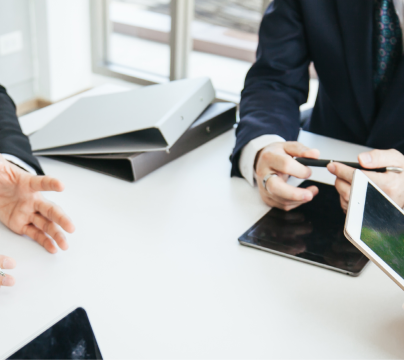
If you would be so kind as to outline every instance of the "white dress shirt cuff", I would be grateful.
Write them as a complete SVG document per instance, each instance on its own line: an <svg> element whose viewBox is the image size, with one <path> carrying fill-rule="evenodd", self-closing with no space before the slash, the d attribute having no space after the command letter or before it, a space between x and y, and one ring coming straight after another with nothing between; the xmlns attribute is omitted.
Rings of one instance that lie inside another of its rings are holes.
<svg viewBox="0 0 404 360"><path fill-rule="evenodd" d="M254 164L257 153L264 148L269 145L276 142L285 142L285 139L284 139L278 135L263 135L250 141L246 146L242 149L241 154L239 161L239 168L242 175L248 182L251 186L255 186L254 177Z"/></svg>
<svg viewBox="0 0 404 360"><path fill-rule="evenodd" d="M7 161L11 162L16 165L22 168L33 175L37 175L36 171L29 165L17 157L13 155L7 154L1 154Z"/></svg>

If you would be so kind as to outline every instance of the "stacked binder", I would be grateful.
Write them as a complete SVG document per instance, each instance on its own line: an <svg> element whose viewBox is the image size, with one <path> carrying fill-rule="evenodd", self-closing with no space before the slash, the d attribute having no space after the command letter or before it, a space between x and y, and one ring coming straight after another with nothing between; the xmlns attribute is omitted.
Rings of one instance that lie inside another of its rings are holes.
<svg viewBox="0 0 404 360"><path fill-rule="evenodd" d="M160 85L154 85L126 92L95 96L80 99L39 131L29 137L35 155L45 156L130 181L138 180L154 170L203 144L233 127L236 122L236 105L231 103L212 103L215 97L213 86L208 78L201 78L176 81Z"/></svg>

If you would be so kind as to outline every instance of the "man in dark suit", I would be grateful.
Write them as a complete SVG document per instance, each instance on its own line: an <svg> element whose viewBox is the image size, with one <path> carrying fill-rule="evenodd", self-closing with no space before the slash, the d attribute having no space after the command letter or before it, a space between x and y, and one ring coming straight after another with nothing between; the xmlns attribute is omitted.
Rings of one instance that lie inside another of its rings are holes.
<svg viewBox="0 0 404 360"><path fill-rule="evenodd" d="M60 208L48 201L42 196L41 191L63 191L63 184L57 179L44 175L43 171L38 161L32 154L28 139L22 132L16 115L15 106L4 87L0 86L0 221L17 234L29 236L51 253L58 252L54 242L63 250L67 250L68 246L62 229L70 233L74 231L74 226L71 221ZM12 269L15 265L15 261L11 258L0 254L0 286L14 286L14 277L4 274L3 269Z"/></svg>
<svg viewBox="0 0 404 360"><path fill-rule="evenodd" d="M237 130L237 140L232 156L232 176L244 176L252 185L256 179L262 198L268 205L290 210L312 199L318 192L318 188L299 189L285 183L289 175L307 179L310 175L310 169L296 162L293 156L319 158L319 152L296 142L300 126L299 106L307 101L309 74L308 69L310 62L314 63L319 79L319 91L311 119L304 124L304 129L319 134L379 149L359 155L359 163L366 168L393 166L404 167L404 100L403 19L403 0L274 0L265 12L260 29L256 63L252 67L247 75L240 105L240 123ZM367 172L368 176L374 181L402 207L404 206L404 174ZM354 169L335 163L328 166L328 170L337 176L335 185L340 195L342 206L346 211Z"/></svg>

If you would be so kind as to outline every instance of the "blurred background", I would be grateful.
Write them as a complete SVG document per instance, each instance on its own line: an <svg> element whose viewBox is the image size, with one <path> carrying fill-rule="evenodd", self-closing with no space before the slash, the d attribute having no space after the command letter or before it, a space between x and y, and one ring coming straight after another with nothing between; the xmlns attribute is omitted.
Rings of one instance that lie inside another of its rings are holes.
<svg viewBox="0 0 404 360"><path fill-rule="evenodd" d="M48 0L0 0L0 83L6 87L18 106L18 113L22 114L58 101L107 82L124 83L134 87L190 77L207 76L211 78L220 99L238 102L246 73L255 59L259 27L263 12L272 0ZM318 84L313 70L311 84L310 103L314 103Z"/></svg>

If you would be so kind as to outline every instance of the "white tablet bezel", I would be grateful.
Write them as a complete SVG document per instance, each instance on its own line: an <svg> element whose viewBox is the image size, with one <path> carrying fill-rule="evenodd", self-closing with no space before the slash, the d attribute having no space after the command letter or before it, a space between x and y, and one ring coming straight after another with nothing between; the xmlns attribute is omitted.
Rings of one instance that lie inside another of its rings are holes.
<svg viewBox="0 0 404 360"><path fill-rule="evenodd" d="M362 241L360 237L362 226L365 202L368 183L370 183L377 190L395 207L404 215L404 211L360 170L355 170L351 188L350 199L345 224L344 233L347 238L365 255L392 279L398 286L404 290L404 279L399 275L381 258L368 246Z"/></svg>

